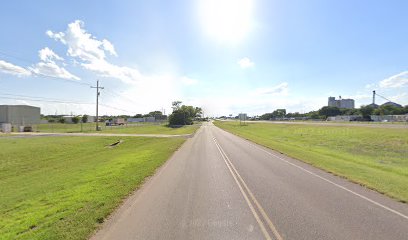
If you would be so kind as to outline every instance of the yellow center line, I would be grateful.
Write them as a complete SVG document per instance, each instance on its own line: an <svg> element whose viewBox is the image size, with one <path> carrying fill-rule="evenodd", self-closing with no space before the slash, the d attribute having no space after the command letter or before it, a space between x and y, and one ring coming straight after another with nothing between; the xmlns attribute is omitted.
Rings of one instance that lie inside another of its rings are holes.
<svg viewBox="0 0 408 240"><path fill-rule="evenodd" d="M277 230L277 229L271 220L268 216L263 208L257 200L252 192L247 185L230 160L225 152L222 148L218 143L214 137L214 141L219 149L219 150L225 159L231 166L233 170L239 179L242 183L244 187L257 207L259 211L267 223L272 232L276 238L278 240L283 240L283 239Z"/></svg>
<svg viewBox="0 0 408 240"><path fill-rule="evenodd" d="M255 218L257 222L260 227L265 239L270 240L272 240L264 225L259 216L255 210L247 195L243 189L241 185L236 176L231 168L222 151L221 148L214 138L214 140L215 144L219 151L222 157L230 172L239 188L251 211Z"/></svg>

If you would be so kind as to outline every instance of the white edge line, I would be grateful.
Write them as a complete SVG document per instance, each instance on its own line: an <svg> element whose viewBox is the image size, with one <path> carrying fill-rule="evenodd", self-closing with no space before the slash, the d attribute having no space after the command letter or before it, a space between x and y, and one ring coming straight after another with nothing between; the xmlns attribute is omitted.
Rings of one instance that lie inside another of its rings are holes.
<svg viewBox="0 0 408 240"><path fill-rule="evenodd" d="M371 203L389 211L404 218L408 220L408 216L404 215L404 214L397 211L384 205L351 190L328 179L323 177L304 168L300 166L290 162L284 159L279 156L268 151L254 144L247 141L248 144L253 146L272 156L277 158L284 162L289 164L299 169L325 181L352 194L353 194Z"/></svg>
<svg viewBox="0 0 408 240"><path fill-rule="evenodd" d="M265 220L268 224L276 239L277 238L279 240L283 240L276 227L270 219L261 205L257 200L254 195L245 182L236 169L231 160L230 160L225 152L219 144L218 141L217 143L220 147L220 149L223 153L236 174L241 181L253 201L258 208Z"/></svg>
<svg viewBox="0 0 408 240"><path fill-rule="evenodd" d="M238 180L228 163L220 148L220 147L214 137L213 139L215 144L230 172L239 188L247 203L254 217L258 223L264 236L267 240L272 240L263 223L260 219L259 215L256 212L253 206Z"/></svg>

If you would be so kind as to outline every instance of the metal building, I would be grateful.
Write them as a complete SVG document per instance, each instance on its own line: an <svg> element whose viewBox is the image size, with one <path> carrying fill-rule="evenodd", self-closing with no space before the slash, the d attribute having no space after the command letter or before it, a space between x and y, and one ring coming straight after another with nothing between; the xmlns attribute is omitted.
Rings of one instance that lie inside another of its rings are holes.
<svg viewBox="0 0 408 240"><path fill-rule="evenodd" d="M32 106L24 105L0 105L0 123L10 123L13 125L23 126L35 124L39 124L40 122L40 109L41 108Z"/></svg>
<svg viewBox="0 0 408 240"><path fill-rule="evenodd" d="M355 103L353 99L343 99L342 100L341 95L337 101L335 98L336 97L329 97L328 100L328 106L330 107L334 107L350 109L354 109L355 107Z"/></svg>

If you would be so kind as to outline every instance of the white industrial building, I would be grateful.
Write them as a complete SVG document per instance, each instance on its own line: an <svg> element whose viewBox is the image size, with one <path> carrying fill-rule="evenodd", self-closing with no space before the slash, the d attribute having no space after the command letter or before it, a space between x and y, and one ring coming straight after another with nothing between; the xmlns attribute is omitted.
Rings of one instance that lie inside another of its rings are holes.
<svg viewBox="0 0 408 240"><path fill-rule="evenodd" d="M40 109L41 108L32 106L24 105L0 105L0 123L10 123L11 125L20 126L26 126L40 123Z"/></svg>
<svg viewBox="0 0 408 240"><path fill-rule="evenodd" d="M349 109L354 109L355 107L355 101L352 99L343 99L342 100L341 95L337 101L335 98L336 97L329 97L328 100L328 106L331 107L335 107Z"/></svg>

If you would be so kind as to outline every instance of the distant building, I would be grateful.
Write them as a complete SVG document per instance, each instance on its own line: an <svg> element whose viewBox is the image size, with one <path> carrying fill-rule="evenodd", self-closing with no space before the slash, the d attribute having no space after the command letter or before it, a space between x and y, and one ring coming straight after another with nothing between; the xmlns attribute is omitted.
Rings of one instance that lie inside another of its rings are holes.
<svg viewBox="0 0 408 240"><path fill-rule="evenodd" d="M41 108L32 106L24 105L0 105L0 123L9 123L13 125L22 126L30 125L35 124L39 124L40 122L40 109Z"/></svg>
<svg viewBox="0 0 408 240"><path fill-rule="evenodd" d="M377 122L408 122L408 114L404 114L406 115L371 115L371 120Z"/></svg>
<svg viewBox="0 0 408 240"><path fill-rule="evenodd" d="M328 116L327 121L356 121L362 118L360 115L338 115L340 116L335 116L329 117Z"/></svg>
<svg viewBox="0 0 408 240"><path fill-rule="evenodd" d="M156 121L155 117L144 117L142 118L129 118L128 117L127 122L156 122Z"/></svg>
<svg viewBox="0 0 408 240"><path fill-rule="evenodd" d="M238 119L242 121L246 121L247 119L248 118L246 113L241 113L238 115Z"/></svg>
<svg viewBox="0 0 408 240"><path fill-rule="evenodd" d="M366 106L369 106L375 109L379 108L379 105L375 104L376 103L372 103Z"/></svg>
<svg viewBox="0 0 408 240"><path fill-rule="evenodd" d="M62 116L63 120L64 118L64 123L73 123L72 118L75 116Z"/></svg>
<svg viewBox="0 0 408 240"><path fill-rule="evenodd" d="M341 95L337 101L335 98L336 97L329 97L328 100L328 106L331 107L335 107L349 109L354 109L355 107L355 103L353 99L343 99L342 100Z"/></svg>
<svg viewBox="0 0 408 240"><path fill-rule="evenodd" d="M403 106L394 102L388 101L390 102L387 102L381 105L382 106L392 106L401 108Z"/></svg>
<svg viewBox="0 0 408 240"><path fill-rule="evenodd" d="M138 122L144 122L144 118L127 118L127 122L131 123Z"/></svg>

